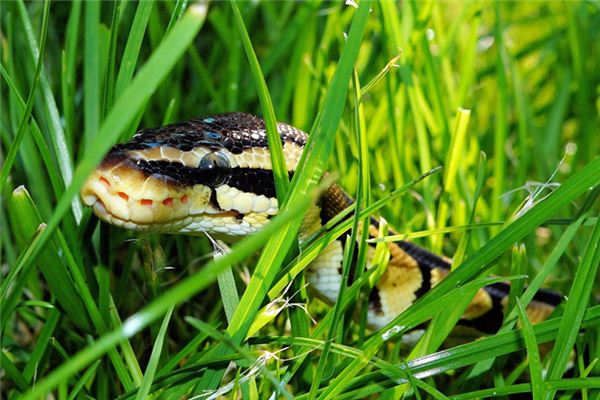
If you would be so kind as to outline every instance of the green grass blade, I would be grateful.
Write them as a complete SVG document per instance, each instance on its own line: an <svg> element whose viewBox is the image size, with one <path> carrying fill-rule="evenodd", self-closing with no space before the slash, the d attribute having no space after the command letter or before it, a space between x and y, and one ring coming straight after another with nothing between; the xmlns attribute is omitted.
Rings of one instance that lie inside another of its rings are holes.
<svg viewBox="0 0 600 400"><path fill-rule="evenodd" d="M519 314L519 318L522 324L522 331L529 362L532 391L532 398L536 400L540 400L544 398L545 390L544 383L542 377L542 369L538 347L538 344L530 321L524 308L517 298L517 309Z"/></svg>
<svg viewBox="0 0 600 400"><path fill-rule="evenodd" d="M541 287L545 280L555 267L558 262L565 252L581 225L585 219L585 214L568 227L557 243L554 249L548 257L541 270L531 282L524 293L520 297L521 304L525 307L532 301L536 293ZM505 322L498 333L502 333L510 331L514 326L518 317L516 309L512 309L505 318ZM471 377L483 374L490 369L494 361L494 357L476 364L470 374Z"/></svg>
<svg viewBox="0 0 600 400"><path fill-rule="evenodd" d="M0 193L4 192L4 190L7 180L23 138L26 133L26 125L30 118L34 102L34 98L43 64L43 59L48 27L48 19L50 7L50 2L46 0L44 4L44 10L42 24L42 28L40 36L40 51L37 59L35 72L33 80L22 115L17 132L2 166L0 173Z"/></svg>
<svg viewBox="0 0 600 400"><path fill-rule="evenodd" d="M51 85L49 81L44 66L40 72L40 86L43 94L42 98L44 103L48 121L48 126L53 133L50 137L53 150L56 157L63 182L66 186L72 181L73 175L73 163L70 156L66 138L64 132L55 99L51 89ZM21 20L25 28L27 36L28 52L33 59L37 59L40 54L33 32L31 24L23 1L19 1L17 4ZM78 220L82 215L81 205L78 199L72 199L72 209L74 217Z"/></svg>
<svg viewBox="0 0 600 400"><path fill-rule="evenodd" d="M236 24L241 37L241 41L245 50L261 104L267 133L269 148L276 189L278 199L280 203L285 198L289 184L288 170L283 153L282 142L276 124L277 122L272 102L268 90L264 76L262 72L241 14L236 2L232 0L231 4Z"/></svg>
<svg viewBox="0 0 600 400"><path fill-rule="evenodd" d="M123 91L130 83L136 67L141 47L146 30L151 11L154 5L154 1L143 1L138 3L137 9L135 15L130 31L120 66L115 87L115 99L119 98Z"/></svg>
<svg viewBox="0 0 600 400"><path fill-rule="evenodd" d="M65 122L65 135L70 148L70 154L73 155L75 131L75 122L76 112L75 108L76 80L76 69L78 52L77 45L77 40L79 36L82 2L72 2L71 9L66 30L65 47L62 53L62 72L61 83L62 105Z"/></svg>
<svg viewBox="0 0 600 400"><path fill-rule="evenodd" d="M200 320L192 318L187 318L187 322L189 323L197 329L205 333L217 341L226 345L232 350L240 355L250 362L252 367L258 368L263 375L270 381L279 394L288 399L292 399L294 397L288 391L282 383L277 380L265 365L269 360L269 355L267 354L263 355L262 357L256 358L243 348L234 343L230 337L222 334L212 326Z"/></svg>
<svg viewBox="0 0 600 400"><path fill-rule="evenodd" d="M100 23L101 2L88 2L84 4L84 23L88 27L86 30L84 51L85 55L84 62L84 83L83 87L84 95L84 134L86 146L84 151L88 154L93 147L94 139L98 133L101 116L101 83L104 81L100 64L102 44L101 46L100 30L102 27Z"/></svg>
<svg viewBox="0 0 600 400"><path fill-rule="evenodd" d="M37 370L42 363L42 359L47 353L50 342L50 338L54 336L61 314L56 308L53 308L47 318L39 336L39 341L32 352L31 357L28 361L23 371L24 378L29 382L31 382L37 371Z"/></svg>
<svg viewBox="0 0 600 400"><path fill-rule="evenodd" d="M596 280L598 271L600 267L600 222L597 221L586 249L581 263L576 272L573 284L569 293L557 339L548 369L547 379L559 379L562 375L566 366L588 304L594 281ZM546 398L553 397L553 393L548 393Z"/></svg>
<svg viewBox="0 0 600 400"><path fill-rule="evenodd" d="M7 353L8 351L3 349L0 353L0 363L6 376L11 379L12 382L16 384L20 391L25 391L29 388L29 384L22 374L8 356Z"/></svg>
<svg viewBox="0 0 600 400"><path fill-rule="evenodd" d="M165 315L158 334L154 342L151 355L141 384L136 396L136 400L145 399L148 397L152 383L158 367L158 365L164 344L168 326L170 321L174 306L170 306Z"/></svg>

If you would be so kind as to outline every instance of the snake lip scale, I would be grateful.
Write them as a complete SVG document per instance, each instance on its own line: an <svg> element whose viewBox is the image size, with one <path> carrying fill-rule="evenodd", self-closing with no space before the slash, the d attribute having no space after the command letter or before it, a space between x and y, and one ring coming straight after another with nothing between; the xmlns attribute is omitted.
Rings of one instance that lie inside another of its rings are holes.
<svg viewBox="0 0 600 400"><path fill-rule="evenodd" d="M197 118L153 129L142 129L128 142L114 146L85 183L80 193L82 201L104 222L131 230L194 234L204 232L229 241L254 233L263 228L278 211L274 180L264 121L253 115L236 112ZM450 259L433 254L409 241L388 243L390 258L387 268L370 291L367 324L376 329L384 326L450 273ZM341 271L344 249L350 234L344 234L325 248L305 270L305 275L314 293L327 302L336 302L342 280ZM463 314L460 323L486 333L496 332L501 326L510 288L507 283L497 283L480 289ZM333 183L307 212L299 232L299 241L305 241L325 224L354 201L338 186ZM294 174L308 135L288 124L278 123L277 128L281 137L287 170L290 176ZM561 300L560 294L540 289L526 310L533 323L547 318ZM379 229L376 220L372 218L368 230L369 236L376 237ZM367 253L367 269L374 255L374 245L369 245Z"/></svg>

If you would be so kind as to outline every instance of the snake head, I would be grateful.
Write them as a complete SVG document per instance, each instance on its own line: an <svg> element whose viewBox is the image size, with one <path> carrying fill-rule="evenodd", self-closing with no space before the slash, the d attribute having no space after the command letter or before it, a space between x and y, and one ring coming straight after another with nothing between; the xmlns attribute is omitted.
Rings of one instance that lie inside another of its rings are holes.
<svg viewBox="0 0 600 400"><path fill-rule="evenodd" d="M225 236L243 236L264 226L278 210L270 156L263 121L249 114L231 113L200 119L196 119L155 129L146 129L137 133L130 142L114 146L86 182L80 193L83 203L91 207L96 215L105 222L133 230L172 232L208 232ZM279 124L289 172L293 172L300 156L305 139L305 134L285 124Z"/></svg>

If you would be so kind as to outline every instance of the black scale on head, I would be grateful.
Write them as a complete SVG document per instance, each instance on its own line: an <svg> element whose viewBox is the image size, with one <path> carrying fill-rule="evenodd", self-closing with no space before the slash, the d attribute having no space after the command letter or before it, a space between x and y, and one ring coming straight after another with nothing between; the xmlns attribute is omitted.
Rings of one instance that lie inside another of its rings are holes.
<svg viewBox="0 0 600 400"><path fill-rule="evenodd" d="M123 151L134 150L141 150L158 146L169 146L184 151L189 151L196 147L205 146L214 149L226 149L232 153L238 154L247 149L260 147L267 148L268 143L265 131L265 125L262 119L250 114L235 112L193 119L157 128L140 130L128 143L115 146L115 148ZM283 141L290 141L302 146L306 143L306 134L289 125L278 123L278 129Z"/></svg>

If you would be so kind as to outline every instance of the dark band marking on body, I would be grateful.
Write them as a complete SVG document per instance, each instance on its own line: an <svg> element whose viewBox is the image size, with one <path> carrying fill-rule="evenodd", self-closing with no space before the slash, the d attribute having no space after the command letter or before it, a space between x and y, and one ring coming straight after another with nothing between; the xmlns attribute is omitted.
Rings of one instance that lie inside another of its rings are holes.
<svg viewBox="0 0 600 400"><path fill-rule="evenodd" d="M417 299L426 294L431 288L431 268L429 265L425 265L418 261L417 262L422 276L422 280L420 288L414 293Z"/></svg>
<svg viewBox="0 0 600 400"><path fill-rule="evenodd" d="M383 310L381 300L379 293L379 289L377 287L373 287L369 295L369 308L371 308L377 316L382 316L383 314Z"/></svg>
<svg viewBox="0 0 600 400"><path fill-rule="evenodd" d="M450 269L451 265L442 258L434 254L429 252L422 248L410 242L404 241L400 241L396 243L400 248L414 259L421 265L428 266L430 270L435 267L439 267L445 269Z"/></svg>
<svg viewBox="0 0 600 400"><path fill-rule="evenodd" d="M558 306L561 303L563 299L561 295L555 292L545 289L539 289L534 295L533 300L550 305L554 307ZM509 283L505 282L498 282L485 286L484 288L492 298L498 298L501 300L509 295L511 287ZM527 288L525 285L525 289Z"/></svg>
<svg viewBox="0 0 600 400"><path fill-rule="evenodd" d="M471 320L464 319L458 320L462 325L474 327L475 328L483 333L494 334L499 330L502 325L504 316L502 300L505 296L503 291L493 285L484 286L483 288L491 298L492 302L492 308L483 314L476 318L470 319Z"/></svg>

